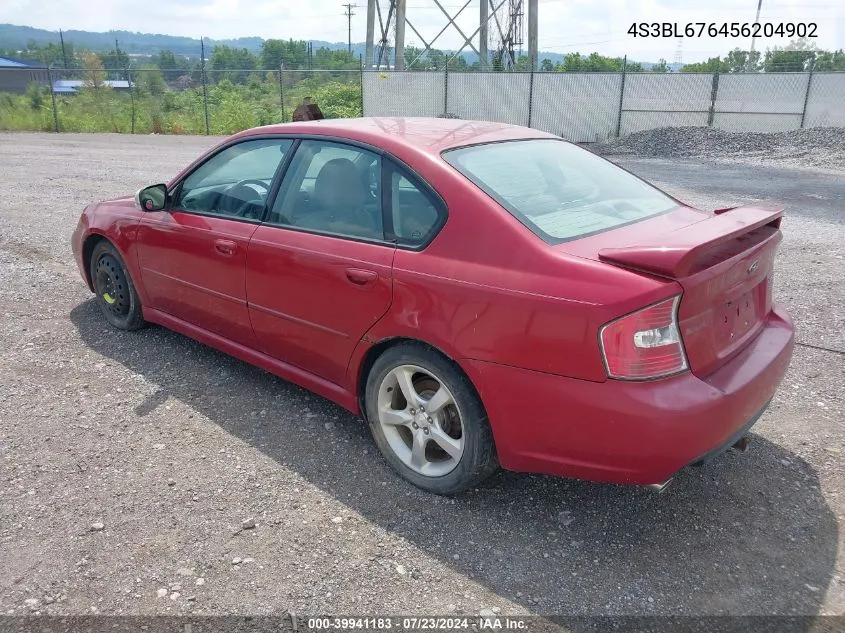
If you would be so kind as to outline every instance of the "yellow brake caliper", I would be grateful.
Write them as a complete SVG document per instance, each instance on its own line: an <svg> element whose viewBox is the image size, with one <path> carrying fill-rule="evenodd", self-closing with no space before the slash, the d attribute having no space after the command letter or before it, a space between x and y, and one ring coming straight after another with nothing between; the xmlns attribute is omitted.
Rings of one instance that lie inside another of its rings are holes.
<svg viewBox="0 0 845 633"><path fill-rule="evenodd" d="M116 300L110 293L106 292L102 294L102 296L105 301L110 305L115 304Z"/></svg>

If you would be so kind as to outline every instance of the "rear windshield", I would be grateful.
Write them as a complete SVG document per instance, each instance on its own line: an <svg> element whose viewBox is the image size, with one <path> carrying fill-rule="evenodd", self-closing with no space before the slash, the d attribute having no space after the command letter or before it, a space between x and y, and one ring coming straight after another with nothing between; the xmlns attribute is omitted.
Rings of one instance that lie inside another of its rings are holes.
<svg viewBox="0 0 845 633"><path fill-rule="evenodd" d="M666 212L679 206L673 199L613 164L575 145L555 139L535 139L464 147L444 152L443 158L483 190L545 241L554 244L601 232Z"/></svg>

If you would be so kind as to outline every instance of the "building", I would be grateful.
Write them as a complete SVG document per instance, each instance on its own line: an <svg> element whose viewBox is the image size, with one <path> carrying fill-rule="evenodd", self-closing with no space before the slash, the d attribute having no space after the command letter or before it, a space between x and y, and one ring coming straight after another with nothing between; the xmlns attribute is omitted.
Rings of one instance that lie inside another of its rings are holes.
<svg viewBox="0 0 845 633"><path fill-rule="evenodd" d="M23 94L31 83L36 83L49 86L49 74L46 66L38 62L7 57L0 57L0 92L9 92Z"/></svg>
<svg viewBox="0 0 845 633"><path fill-rule="evenodd" d="M79 89L85 87L88 82L81 80L55 80L53 83L53 90L55 94L73 94L77 93ZM119 92L124 92L129 90L134 87L134 83L130 85L130 82L126 80L103 80L101 84L105 87L111 88Z"/></svg>

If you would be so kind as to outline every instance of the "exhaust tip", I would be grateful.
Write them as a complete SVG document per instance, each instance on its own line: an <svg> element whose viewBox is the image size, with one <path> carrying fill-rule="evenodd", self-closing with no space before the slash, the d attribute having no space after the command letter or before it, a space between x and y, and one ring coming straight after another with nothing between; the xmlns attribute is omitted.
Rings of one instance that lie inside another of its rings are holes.
<svg viewBox="0 0 845 633"><path fill-rule="evenodd" d="M661 483L650 484L646 486L652 490L659 494L664 492L669 486L673 482L673 478L669 478L669 479Z"/></svg>

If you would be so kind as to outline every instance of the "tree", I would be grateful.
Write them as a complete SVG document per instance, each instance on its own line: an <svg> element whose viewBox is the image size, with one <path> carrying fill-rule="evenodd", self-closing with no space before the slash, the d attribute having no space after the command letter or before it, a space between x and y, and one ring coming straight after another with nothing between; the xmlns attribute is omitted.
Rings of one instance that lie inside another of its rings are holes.
<svg viewBox="0 0 845 633"><path fill-rule="evenodd" d="M528 55L524 55L517 58L516 63L514 70L521 72L527 72L531 71L531 59Z"/></svg>
<svg viewBox="0 0 845 633"><path fill-rule="evenodd" d="M19 51L14 49L0 50L0 54L6 56L19 57L26 60L36 61L52 67L64 68L65 64L64 61L67 57L67 67L70 69L77 69L81 68L81 63L77 55L71 42L66 41L64 55L59 44L51 42L44 46L40 46L33 41L30 41L25 50Z"/></svg>
<svg viewBox="0 0 845 633"><path fill-rule="evenodd" d="M428 55L422 56L423 50L424 49L411 45L405 47L404 54L404 62L406 70L430 70L432 66L430 57Z"/></svg>
<svg viewBox="0 0 845 633"><path fill-rule="evenodd" d="M656 73L666 73L670 71L669 66L664 58L660 58L658 63L653 65L651 68L651 72Z"/></svg>
<svg viewBox="0 0 845 633"><path fill-rule="evenodd" d="M304 41L270 39L263 42L260 55L261 66L266 70L278 70L281 64L286 69L297 69L306 68L308 64L308 44Z"/></svg>
<svg viewBox="0 0 845 633"><path fill-rule="evenodd" d="M463 55L453 55L448 57L447 65L449 71L465 71L469 69L469 65Z"/></svg>
<svg viewBox="0 0 845 633"><path fill-rule="evenodd" d="M98 55L104 68L108 71L112 71L114 78L122 77L125 73L125 69L129 67L129 55L118 47L113 50L100 52Z"/></svg>
<svg viewBox="0 0 845 633"><path fill-rule="evenodd" d="M746 51L736 48L730 51L724 60L728 67L728 72L734 73L751 72L757 72L760 68L761 51Z"/></svg>
<svg viewBox="0 0 845 633"><path fill-rule="evenodd" d="M555 69L554 65L550 59L544 58L540 64L540 70L544 72L550 72Z"/></svg>
<svg viewBox="0 0 845 633"><path fill-rule="evenodd" d="M345 49L339 50L332 50L326 47L322 47L314 52L313 63L314 68L331 70L352 69L359 69L359 59Z"/></svg>
<svg viewBox="0 0 845 633"><path fill-rule="evenodd" d="M785 48L775 47L766 51L763 63L764 72L800 72L808 70L819 51L815 44L810 42L805 38L801 38L791 41Z"/></svg>
<svg viewBox="0 0 845 633"><path fill-rule="evenodd" d="M212 76L219 80L225 76L233 83L246 83L249 76L249 71L255 70L257 66L257 58L245 48L235 48L225 45L217 45L213 49L209 65L214 74Z"/></svg>
<svg viewBox="0 0 845 633"><path fill-rule="evenodd" d="M164 94L167 88L162 71L160 71L156 66L148 65L143 67L134 73L135 83L139 90L152 96L160 96Z"/></svg>
<svg viewBox="0 0 845 633"><path fill-rule="evenodd" d="M428 59L429 61L428 68L432 70L445 70L447 57L440 49L430 49L428 53Z"/></svg>
<svg viewBox="0 0 845 633"><path fill-rule="evenodd" d="M822 51L818 53L815 60L814 69L818 71L845 71L845 51L841 49L835 51Z"/></svg>
<svg viewBox="0 0 845 633"><path fill-rule="evenodd" d="M626 72L643 72L643 68L641 64L637 62L627 62L622 58L605 57L595 52L586 57L577 52L565 54L562 62L555 65L555 70L559 72L621 72L624 65Z"/></svg>
<svg viewBox="0 0 845 633"><path fill-rule="evenodd" d="M101 59L95 53L90 52L83 54L84 81L86 87L98 90L104 87L104 83L106 79L106 74Z"/></svg>
<svg viewBox="0 0 845 633"><path fill-rule="evenodd" d="M183 58L179 61L171 50L161 50L153 59L153 63L162 71L164 79L168 81L173 81L183 74L183 70L188 66L187 59Z"/></svg>
<svg viewBox="0 0 845 633"><path fill-rule="evenodd" d="M706 62L702 62L683 65L683 71L686 72L712 73L716 72L725 73L729 72L729 68L728 63L722 60L718 57L709 58Z"/></svg>

